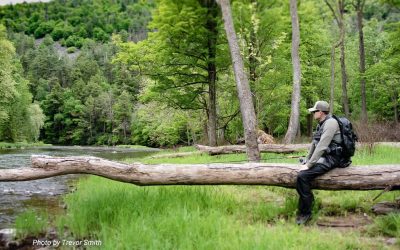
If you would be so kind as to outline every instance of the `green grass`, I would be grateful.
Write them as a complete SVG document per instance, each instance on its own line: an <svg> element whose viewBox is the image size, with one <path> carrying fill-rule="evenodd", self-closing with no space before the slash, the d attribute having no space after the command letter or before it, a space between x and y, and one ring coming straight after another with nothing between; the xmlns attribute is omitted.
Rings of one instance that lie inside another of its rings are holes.
<svg viewBox="0 0 400 250"><path fill-rule="evenodd" d="M398 214L392 213L387 215L378 217L375 219L375 223L369 228L369 232L373 235L378 234L380 234L391 237L396 237L400 240L400 215ZM398 242L399 247L400 246L400 242Z"/></svg>
<svg viewBox="0 0 400 250"><path fill-rule="evenodd" d="M66 199L68 206L68 213L64 222L76 238L102 239L102 249L357 249L372 248L377 245L371 241L360 240L357 231L344 234L333 230L320 231L317 227L299 227L294 225L295 197L293 192L289 192L288 197L283 197L267 187L233 186L179 186L139 187L107 180L97 177L91 177L80 182L76 193L69 195ZM278 197L282 198L279 203L274 200Z"/></svg>
<svg viewBox="0 0 400 250"><path fill-rule="evenodd" d="M18 238L23 238L29 236L38 236L43 235L46 233L46 229L48 224L48 217L47 213L43 212L38 212L33 210L29 210L25 212L24 212L17 217L15 221L15 226Z"/></svg>
<svg viewBox="0 0 400 250"><path fill-rule="evenodd" d="M155 158L147 157L139 160L142 162L149 164L165 163L178 164L197 164L208 163L227 162L238 163L247 162L247 158L246 154L228 154L211 156L205 153L201 154L197 154L176 158ZM374 146L374 152L372 156L366 148L358 148L355 155L352 159L354 165L363 165L386 164L396 164L400 163L400 149L393 147L380 145ZM290 154L261 153L261 162L278 163L287 163L298 164L298 157L307 155L306 151ZM157 154L170 154L174 152L196 152L196 149L192 147L182 147L177 151L169 150L165 150ZM128 159L127 162L139 161L137 159Z"/></svg>
<svg viewBox="0 0 400 250"><path fill-rule="evenodd" d="M18 142L14 143L4 142L0 142L0 149L16 149L25 148L41 146L49 146L52 144L46 144L42 142L31 143L25 142Z"/></svg>
<svg viewBox="0 0 400 250"><path fill-rule="evenodd" d="M369 150L366 148L361 148L357 149L355 157L353 157L353 164L356 165L367 165L390 164L399 164L400 162L400 148L393 147L380 145L376 145L378 146L374 146L373 153L374 154L370 154Z"/></svg>
<svg viewBox="0 0 400 250"><path fill-rule="evenodd" d="M343 216L367 213L371 216L370 207L380 200L393 200L400 195L399 191L385 193L376 202L371 201L381 191L315 191L316 200L314 208L314 218L309 227L297 227L294 222L297 206L297 192L293 189L265 186L162 186L140 187L92 176L88 178L82 178L77 185L77 191L64 197L68 207L67 214L56 219L55 225L61 237L73 239L93 239L102 241L102 249L325 249L393 249L374 236L387 236L400 238L399 233L400 227L398 215L377 217L367 232L360 230L351 230L343 231L332 229L321 229L315 222L319 216ZM181 158L133 159L127 161L138 161L155 164L160 163L176 163L246 162L246 154L212 156L200 154ZM377 146L372 156L360 150L352 160L357 165L372 164L384 164L399 163L400 149L383 146ZM262 162L274 162L297 163L297 159L289 158L285 155L262 153ZM179 152L193 152L193 148L188 147L177 150ZM304 155L305 151L295 155ZM177 152L170 150L165 153Z"/></svg>
<svg viewBox="0 0 400 250"><path fill-rule="evenodd" d="M139 145L126 145L120 144L122 145L117 145L116 147L122 148L137 149L153 149L150 147Z"/></svg>

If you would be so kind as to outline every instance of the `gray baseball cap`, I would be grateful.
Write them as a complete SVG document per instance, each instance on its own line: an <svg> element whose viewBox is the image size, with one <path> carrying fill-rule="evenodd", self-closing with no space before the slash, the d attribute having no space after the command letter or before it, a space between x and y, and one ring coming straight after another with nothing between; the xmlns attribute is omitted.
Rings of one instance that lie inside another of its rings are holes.
<svg viewBox="0 0 400 250"><path fill-rule="evenodd" d="M317 101L314 106L314 107L308 109L309 112L322 111L329 111L329 103L328 103L325 101Z"/></svg>

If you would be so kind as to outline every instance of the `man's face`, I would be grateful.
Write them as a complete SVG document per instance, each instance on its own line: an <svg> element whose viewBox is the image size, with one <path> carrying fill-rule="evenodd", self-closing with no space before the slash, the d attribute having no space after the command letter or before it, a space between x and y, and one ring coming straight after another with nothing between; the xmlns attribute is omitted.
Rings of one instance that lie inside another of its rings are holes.
<svg viewBox="0 0 400 250"><path fill-rule="evenodd" d="M322 117L322 113L324 113L318 110L313 112L312 111L314 119L316 120L320 120Z"/></svg>

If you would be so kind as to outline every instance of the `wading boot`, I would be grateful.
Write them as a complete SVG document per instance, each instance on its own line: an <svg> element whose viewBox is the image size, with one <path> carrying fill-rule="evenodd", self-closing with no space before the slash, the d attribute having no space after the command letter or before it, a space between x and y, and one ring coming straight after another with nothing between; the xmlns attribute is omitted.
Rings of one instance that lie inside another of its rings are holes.
<svg viewBox="0 0 400 250"><path fill-rule="evenodd" d="M299 225L304 225L308 222L309 222L311 218L311 214L307 214L309 215L298 215L296 219L296 224Z"/></svg>

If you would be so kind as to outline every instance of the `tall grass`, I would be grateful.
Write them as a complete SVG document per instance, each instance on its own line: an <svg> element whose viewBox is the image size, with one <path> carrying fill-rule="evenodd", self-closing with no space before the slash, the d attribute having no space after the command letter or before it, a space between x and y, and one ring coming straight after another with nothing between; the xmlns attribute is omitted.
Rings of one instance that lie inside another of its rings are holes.
<svg viewBox="0 0 400 250"><path fill-rule="evenodd" d="M17 217L15 221L15 226L17 234L17 237L22 238L29 236L36 236L43 235L46 233L46 229L48 224L48 217L47 213L43 212L44 211L38 212L33 210L29 210L24 212Z"/></svg>
<svg viewBox="0 0 400 250"><path fill-rule="evenodd" d="M107 249L354 249L366 247L370 247L372 243L358 240L358 234L354 232L345 235L331 230L319 232L318 228L310 228L298 227L294 225L292 216L295 208L294 196L282 200L282 204L275 204L271 201L252 199L251 194L255 191L250 187L214 186L195 186L187 187L177 186L155 187L139 187L107 180L97 177L92 177L80 182L77 192L68 196L66 200L68 204L68 213L64 222L76 238L89 238L102 240L102 248ZM272 191L258 187L262 197ZM277 216L277 220L270 221L267 219ZM285 217L290 218L290 222L285 221Z"/></svg>
<svg viewBox="0 0 400 250"><path fill-rule="evenodd" d="M381 234L387 236L396 237L400 239L400 215L395 213L394 213L389 214L384 216L381 216L375 219L375 224L370 227L370 231L368 231L372 234L377 234L375 233ZM400 242L398 242L399 247L400 246Z"/></svg>

